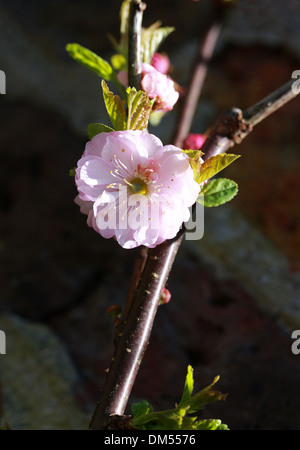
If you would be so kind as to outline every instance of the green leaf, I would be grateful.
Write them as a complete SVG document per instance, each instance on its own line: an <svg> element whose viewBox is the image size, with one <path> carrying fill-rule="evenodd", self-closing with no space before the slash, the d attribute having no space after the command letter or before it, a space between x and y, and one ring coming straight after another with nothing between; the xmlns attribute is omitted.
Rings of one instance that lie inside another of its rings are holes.
<svg viewBox="0 0 300 450"><path fill-rule="evenodd" d="M203 164L201 164L200 159L200 158L203 154L204 153L199 150L187 149L182 149L182 153L183 151L190 159L190 164L193 170L194 176L195 181L197 182L201 172L201 168Z"/></svg>
<svg viewBox="0 0 300 450"><path fill-rule="evenodd" d="M199 410L206 404L219 400L224 400L227 396L217 391L212 391L212 386L218 381L219 377L215 378L212 384L202 390L194 395L192 395L194 382L193 377L193 368L188 366L187 374L184 386L182 397L180 403L173 409L163 411L155 412L151 406L145 401L139 403L132 406L133 419L130 424L134 429L149 430L188 430L205 429L209 430L228 429L227 425L221 424L221 420L215 419L198 420L197 416ZM192 413L196 413L196 415L191 416Z"/></svg>
<svg viewBox="0 0 300 450"><path fill-rule="evenodd" d="M201 165L199 173L196 180L199 184L200 183L212 177L222 170L241 156L239 155L229 154L225 153L221 153L212 157L208 159Z"/></svg>
<svg viewBox="0 0 300 450"><path fill-rule="evenodd" d="M218 206L230 201L234 198L238 191L238 187L237 183L231 180L223 178L218 178L210 181L202 187L200 195L197 200L197 202L207 207L211 207Z"/></svg>
<svg viewBox="0 0 300 450"><path fill-rule="evenodd" d="M162 43L175 29L174 27L160 27L161 22L157 22L153 24L148 28L143 28L141 36L141 56L143 62L150 63L153 55L157 50Z"/></svg>
<svg viewBox="0 0 300 450"><path fill-rule="evenodd" d="M114 129L106 125L99 123L92 123L88 125L87 129L87 133L90 140L96 135L103 132L110 132L114 131Z"/></svg>
<svg viewBox="0 0 300 450"><path fill-rule="evenodd" d="M117 131L124 130L126 126L126 114L125 110L124 103L119 96L113 94L109 89L107 85L103 79L101 85L102 83L103 96L106 108L112 124L114 129Z"/></svg>
<svg viewBox="0 0 300 450"><path fill-rule="evenodd" d="M201 409L206 405L210 403L226 399L227 395L223 394L218 391L216 391L212 390L212 388L220 378L219 376L216 376L214 380L211 384L200 391L191 397L191 399L189 403L189 413L197 412Z"/></svg>
<svg viewBox="0 0 300 450"><path fill-rule="evenodd" d="M70 43L66 45L66 49L71 57L78 62L85 66L89 69L94 72L99 76L108 81L114 79L115 79L115 74L113 69L111 65L105 60L93 52L77 43Z"/></svg>
<svg viewBox="0 0 300 450"><path fill-rule="evenodd" d="M134 429L149 430L166 430L181 429L183 418L175 408L171 410L160 411L158 412L150 411L147 413L136 416L134 415L131 425Z"/></svg>
<svg viewBox="0 0 300 450"><path fill-rule="evenodd" d="M132 413L134 416L136 420L141 416L145 415L152 411L153 411L153 409L151 405L150 406L146 400L144 400L139 403L136 403L132 405Z"/></svg>
<svg viewBox="0 0 300 450"><path fill-rule="evenodd" d="M200 430L229 430L228 426L226 424L222 424L220 419L204 419L204 420L200 420L195 423L195 428L193 429Z"/></svg>
<svg viewBox="0 0 300 450"><path fill-rule="evenodd" d="M193 373L193 369L189 364L187 371L187 373L184 388L183 392L182 397L178 406L180 408L187 402L189 401L192 395L194 386Z"/></svg>
<svg viewBox="0 0 300 450"><path fill-rule="evenodd" d="M183 152L189 156L189 158L196 159L200 160L199 159L199 157L203 155L203 152L199 151L201 150L186 149L182 149L182 153Z"/></svg>
<svg viewBox="0 0 300 450"><path fill-rule="evenodd" d="M143 130L147 128L154 100L150 100L147 94L143 91L138 91L134 88L128 88L126 89L127 94L128 114L127 125L127 129L138 130Z"/></svg>

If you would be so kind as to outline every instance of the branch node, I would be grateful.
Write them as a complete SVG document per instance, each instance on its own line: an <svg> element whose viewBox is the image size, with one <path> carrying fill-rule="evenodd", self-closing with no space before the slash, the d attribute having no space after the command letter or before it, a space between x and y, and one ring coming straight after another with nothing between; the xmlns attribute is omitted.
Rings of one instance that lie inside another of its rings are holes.
<svg viewBox="0 0 300 450"><path fill-rule="evenodd" d="M234 107L224 112L226 113L221 117L218 127L217 125L218 135L226 137L230 140L232 140L235 144L239 144L244 138L252 129L252 126L245 121L242 110L238 108Z"/></svg>
<svg viewBox="0 0 300 450"><path fill-rule="evenodd" d="M121 415L113 414L109 416L108 415L105 426L104 430L129 430L133 428L130 425L131 422L133 417L130 415Z"/></svg>

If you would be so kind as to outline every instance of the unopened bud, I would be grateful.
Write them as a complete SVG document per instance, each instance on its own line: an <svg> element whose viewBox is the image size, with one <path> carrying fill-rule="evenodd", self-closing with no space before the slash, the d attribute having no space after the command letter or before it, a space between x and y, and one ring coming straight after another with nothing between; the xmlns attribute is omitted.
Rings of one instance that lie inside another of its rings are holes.
<svg viewBox="0 0 300 450"><path fill-rule="evenodd" d="M186 138L183 143L183 149L199 150L203 145L205 140L206 140L206 136L202 134L194 134L190 133Z"/></svg>
<svg viewBox="0 0 300 450"><path fill-rule="evenodd" d="M170 291L166 288L164 288L161 295L160 304L165 304L169 303L170 299L171 299L171 295Z"/></svg>
<svg viewBox="0 0 300 450"><path fill-rule="evenodd" d="M155 52L153 55L151 62L151 65L156 68L155 69L164 74L167 74L170 68L170 62L169 58L165 55Z"/></svg>

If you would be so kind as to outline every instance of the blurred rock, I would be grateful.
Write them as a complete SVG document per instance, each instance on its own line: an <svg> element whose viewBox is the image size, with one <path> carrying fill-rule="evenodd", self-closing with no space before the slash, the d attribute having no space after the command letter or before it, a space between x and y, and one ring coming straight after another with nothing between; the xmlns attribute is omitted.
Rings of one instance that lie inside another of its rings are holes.
<svg viewBox="0 0 300 450"><path fill-rule="evenodd" d="M218 279L234 278L239 281L256 300L260 308L279 322L288 330L300 329L300 274L290 270L289 261L270 241L266 239L262 232L253 226L234 208L228 205L211 210L207 208L204 213L205 217L205 230L204 237L199 241L190 241L186 243L193 253L218 270Z"/></svg>
<svg viewBox="0 0 300 450"><path fill-rule="evenodd" d="M40 324L27 321L15 315L1 315L0 320L0 328L6 333L6 355L0 355L0 381L2 394L1 407L1 427L6 419L13 430L66 430L87 429L89 421L88 417L82 412L74 401L73 392L75 386L78 381L78 374L64 346L54 334L46 327Z"/></svg>
<svg viewBox="0 0 300 450"><path fill-rule="evenodd" d="M300 30L299 26L300 8L300 4L298 0L265 0L262 2L259 0L239 0L237 8L233 8L228 16L223 36L225 42L228 42L241 45L248 45L261 44L270 46L272 48L284 48L290 52L293 56L300 60Z"/></svg>

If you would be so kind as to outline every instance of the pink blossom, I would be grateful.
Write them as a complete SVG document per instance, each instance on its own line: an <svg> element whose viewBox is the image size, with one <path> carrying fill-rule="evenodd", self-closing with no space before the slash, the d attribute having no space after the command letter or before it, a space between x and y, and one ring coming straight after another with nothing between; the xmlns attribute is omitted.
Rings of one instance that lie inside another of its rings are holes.
<svg viewBox="0 0 300 450"><path fill-rule="evenodd" d="M155 69L164 74L167 74L170 68L170 62L169 58L165 55L155 52L151 60L151 64Z"/></svg>
<svg viewBox="0 0 300 450"><path fill-rule="evenodd" d="M175 89L174 81L168 76L160 72L154 67L146 63L142 63L142 73L141 86L143 90L147 93L150 99L156 98L154 109L158 110L167 111L172 110L179 97L179 93Z"/></svg>
<svg viewBox="0 0 300 450"><path fill-rule="evenodd" d="M194 134L190 133L186 138L183 143L183 147L184 149L188 149L199 150L202 146L205 140L206 140L206 136L202 134Z"/></svg>
<svg viewBox="0 0 300 450"><path fill-rule="evenodd" d="M75 179L79 194L74 201L80 205L81 212L87 215L87 223L105 238L114 237L123 248L132 248L142 245L149 247L154 247L167 239L175 237L183 222L189 221L190 213L189 207L194 204L199 193L199 185L193 180L193 171L190 166L188 157L178 148L172 145L163 146L162 142L155 136L145 131L125 130L99 134L87 143L82 157L78 162Z"/></svg>

